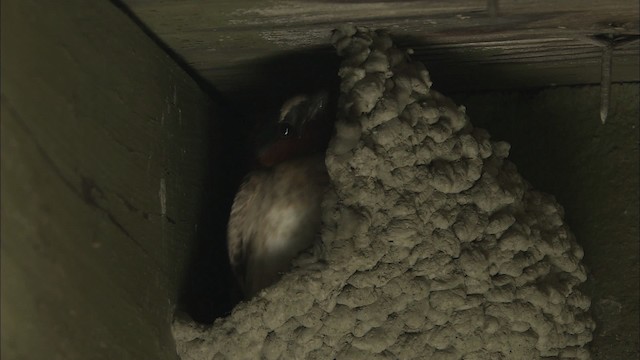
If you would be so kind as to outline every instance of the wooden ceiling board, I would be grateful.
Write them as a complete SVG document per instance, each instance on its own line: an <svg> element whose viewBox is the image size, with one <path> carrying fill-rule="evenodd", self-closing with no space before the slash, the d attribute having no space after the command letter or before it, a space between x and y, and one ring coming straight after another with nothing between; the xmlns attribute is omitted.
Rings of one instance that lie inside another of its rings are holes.
<svg viewBox="0 0 640 360"><path fill-rule="evenodd" d="M305 66L318 61L334 67L333 50L328 46L331 30L342 24L350 23L386 29L395 37L397 45L414 49L413 57L426 63L434 79L435 86L450 91L482 90L599 83L603 46L592 40L595 35L610 34L626 40L613 50L613 82L640 81L639 3L635 0L588 1L526 0L499 1L498 16L490 16L487 6L498 1L473 1L467 0L445 1L365 1L241 0L231 1L209 0L121 0L137 18L189 66L223 93L239 93L249 87L269 86L270 82L285 77L308 79L295 71L305 72ZM262 71L273 71L272 76L265 76Z"/></svg>

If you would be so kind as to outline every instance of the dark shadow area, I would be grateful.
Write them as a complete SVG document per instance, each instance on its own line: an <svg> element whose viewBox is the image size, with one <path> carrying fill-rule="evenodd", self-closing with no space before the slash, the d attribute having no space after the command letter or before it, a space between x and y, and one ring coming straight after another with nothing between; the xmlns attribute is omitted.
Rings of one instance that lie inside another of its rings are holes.
<svg viewBox="0 0 640 360"><path fill-rule="evenodd" d="M226 102L219 105L214 98L210 112L212 117L206 132L201 135L206 138L207 150L207 162L203 165L206 169L202 199L203 205L195 234L194 246L178 304L178 310L185 312L195 321L203 323L212 323L216 318L228 315L240 299L227 255L226 238L226 230L229 213L235 192L247 169L245 165L247 156L246 145L247 132L244 126L244 117Z"/></svg>
<svg viewBox="0 0 640 360"><path fill-rule="evenodd" d="M284 101L298 94L311 94L323 90L328 91L331 97L331 103L335 104L338 95L339 79L337 75L339 64L339 59L333 48L328 46L309 48L294 52L285 52L280 55L257 60L242 66L243 72L238 86L224 94L234 108L240 109L247 118L246 126L251 129L258 123L277 120L280 108Z"/></svg>

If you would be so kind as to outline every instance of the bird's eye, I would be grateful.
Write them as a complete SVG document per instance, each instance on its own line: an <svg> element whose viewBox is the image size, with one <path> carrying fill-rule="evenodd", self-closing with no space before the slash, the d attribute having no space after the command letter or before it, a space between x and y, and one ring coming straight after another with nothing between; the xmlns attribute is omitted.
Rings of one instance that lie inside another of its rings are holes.
<svg viewBox="0 0 640 360"><path fill-rule="evenodd" d="M286 137L291 136L293 132L293 128L290 124L286 123L281 123L280 126L279 130L280 134L282 137Z"/></svg>

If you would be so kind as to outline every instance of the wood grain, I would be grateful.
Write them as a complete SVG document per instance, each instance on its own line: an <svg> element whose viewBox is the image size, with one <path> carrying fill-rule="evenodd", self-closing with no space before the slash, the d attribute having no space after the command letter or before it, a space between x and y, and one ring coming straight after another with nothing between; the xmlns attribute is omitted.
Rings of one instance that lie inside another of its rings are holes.
<svg viewBox="0 0 640 360"><path fill-rule="evenodd" d="M170 316L178 297L194 243L203 199L209 128L215 118L210 101L183 71L118 10L105 1L89 4L81 0L65 0L54 3L10 0L2 2L1 182L2 347L2 359L175 359L175 351L169 328Z"/></svg>
<svg viewBox="0 0 640 360"><path fill-rule="evenodd" d="M398 40L398 45L412 47L415 51L414 58L425 62L442 88L451 91L535 87L568 84L590 84L599 82L602 50L589 39L596 34L619 34L635 40L614 51L613 82L640 81L638 4L635 0L591 1L500 1L498 16L489 16L486 1L459 0L455 1L270 1L242 0L238 1L190 0L123 0L143 23L191 66L223 92L236 92L252 83L252 68L259 67L276 56L286 63L286 55L305 51L321 55L326 52L331 29L348 22L389 30Z"/></svg>

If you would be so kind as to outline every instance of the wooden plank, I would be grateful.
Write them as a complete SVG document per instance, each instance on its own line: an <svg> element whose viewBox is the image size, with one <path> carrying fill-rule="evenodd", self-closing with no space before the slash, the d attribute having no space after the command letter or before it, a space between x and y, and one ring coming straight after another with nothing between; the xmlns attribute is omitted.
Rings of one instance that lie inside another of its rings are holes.
<svg viewBox="0 0 640 360"><path fill-rule="evenodd" d="M266 2L254 0L225 1L163 0L123 0L155 34L188 63L223 92L236 92L254 82L248 78L252 67L260 67L275 57L286 59L284 55L302 51L321 53L327 51L328 38L332 29L347 22L388 29L398 40L399 45L411 47L415 50L414 58L433 65L443 79L453 78L453 90L536 87L558 84L590 84L599 82L599 63L602 49L588 39L595 34L612 33L636 38L640 35L638 2L634 0L591 1L504 1L499 4L499 17L488 16L486 1L327 1L279 0ZM614 82L639 81L639 46L636 40L615 52ZM477 72L479 65L486 65L504 75L490 82L485 78L469 78L467 74ZM523 75L523 71L536 73L531 76Z"/></svg>
<svg viewBox="0 0 640 360"><path fill-rule="evenodd" d="M203 200L205 172L208 168L209 130L216 116L211 103L192 80L133 23L109 3L74 0L51 2L8 0L2 2L2 49L1 196L2 359L175 359L169 324L193 246Z"/></svg>

